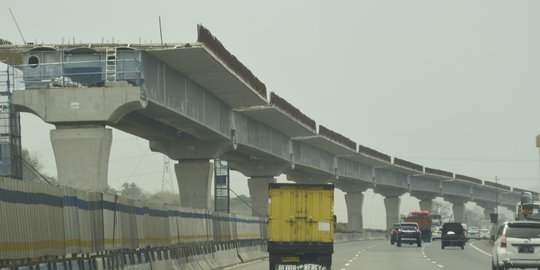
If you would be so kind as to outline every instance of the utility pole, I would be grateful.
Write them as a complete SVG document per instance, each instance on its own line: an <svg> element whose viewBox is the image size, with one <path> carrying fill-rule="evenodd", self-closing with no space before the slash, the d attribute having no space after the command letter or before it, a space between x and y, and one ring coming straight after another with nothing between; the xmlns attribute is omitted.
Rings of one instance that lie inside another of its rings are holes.
<svg viewBox="0 0 540 270"><path fill-rule="evenodd" d="M498 217L499 198L498 200L498 178L499 177L495 176L496 196L496 206L495 211Z"/></svg>
<svg viewBox="0 0 540 270"><path fill-rule="evenodd" d="M536 147L540 149L540 134L536 136ZM535 199L533 195L533 197L533 202ZM539 158L540 156L540 150L539 152ZM540 200L540 198L536 198L539 200ZM540 194L540 189L539 192ZM539 168L540 170L540 167Z"/></svg>

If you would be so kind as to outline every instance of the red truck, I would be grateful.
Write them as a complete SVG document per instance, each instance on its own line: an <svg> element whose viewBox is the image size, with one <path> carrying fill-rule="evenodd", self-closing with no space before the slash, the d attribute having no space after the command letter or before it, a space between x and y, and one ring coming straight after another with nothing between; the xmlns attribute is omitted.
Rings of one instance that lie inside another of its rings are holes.
<svg viewBox="0 0 540 270"><path fill-rule="evenodd" d="M416 211L411 211L408 216L403 219L404 222L415 222L419 225L421 233L422 233L422 240L425 242L431 242L432 233L431 230L432 222L432 218L429 214L429 211L425 210L414 210Z"/></svg>

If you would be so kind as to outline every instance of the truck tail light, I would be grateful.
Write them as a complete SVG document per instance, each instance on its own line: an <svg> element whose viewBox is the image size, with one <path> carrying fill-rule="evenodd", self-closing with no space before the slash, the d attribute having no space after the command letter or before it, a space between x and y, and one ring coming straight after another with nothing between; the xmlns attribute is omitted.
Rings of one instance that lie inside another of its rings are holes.
<svg viewBox="0 0 540 270"><path fill-rule="evenodd" d="M500 246L502 248L506 248L507 246L507 239L506 235L503 234L501 237L501 241Z"/></svg>

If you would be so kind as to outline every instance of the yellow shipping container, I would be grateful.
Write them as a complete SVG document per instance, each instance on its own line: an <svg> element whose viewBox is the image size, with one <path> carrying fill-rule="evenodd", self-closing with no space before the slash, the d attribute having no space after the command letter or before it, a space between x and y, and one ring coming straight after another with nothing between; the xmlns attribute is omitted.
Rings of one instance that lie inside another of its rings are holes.
<svg viewBox="0 0 540 270"><path fill-rule="evenodd" d="M334 228L335 224L333 209L334 195L334 186L330 184L279 184L269 184L268 228L268 241L273 242L297 242L333 243Z"/></svg>

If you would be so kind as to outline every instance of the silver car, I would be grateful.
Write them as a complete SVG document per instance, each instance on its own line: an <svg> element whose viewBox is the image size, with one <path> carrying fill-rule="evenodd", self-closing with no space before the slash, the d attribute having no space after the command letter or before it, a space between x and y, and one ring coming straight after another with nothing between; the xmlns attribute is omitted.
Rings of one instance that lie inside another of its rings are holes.
<svg viewBox="0 0 540 270"><path fill-rule="evenodd" d="M507 222L500 226L495 236L495 240L492 251L492 269L494 270L514 268L536 268L540 269L540 222L530 221L514 221L512 222Z"/></svg>
<svg viewBox="0 0 540 270"><path fill-rule="evenodd" d="M479 231L478 227L469 227L467 231L467 238L470 239L480 239L480 229Z"/></svg>

